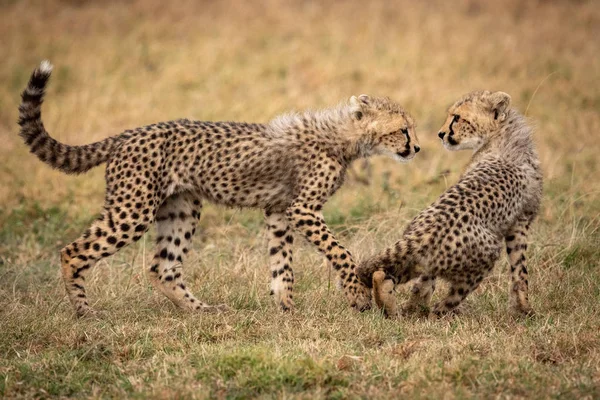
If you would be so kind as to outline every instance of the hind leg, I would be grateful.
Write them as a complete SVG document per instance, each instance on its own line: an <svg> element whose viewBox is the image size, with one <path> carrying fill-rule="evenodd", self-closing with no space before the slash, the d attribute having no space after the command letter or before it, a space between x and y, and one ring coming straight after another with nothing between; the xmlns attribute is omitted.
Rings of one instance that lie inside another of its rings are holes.
<svg viewBox="0 0 600 400"><path fill-rule="evenodd" d="M490 273L499 257L502 249L502 243L498 238L491 234L485 234L476 236L466 236L469 244L468 251L464 252L459 258L454 254L446 253L445 268L437 274L450 282L450 286L447 296L439 302L433 306L432 314L436 316L440 316L455 310L466 297L477 288L486 276Z"/></svg>
<svg viewBox="0 0 600 400"><path fill-rule="evenodd" d="M527 247L527 236L529 228L530 219L518 221L505 238L506 246L506 250L509 259L512 283L510 294L510 304L513 311L520 314L529 315L535 314L529 303L528 296L528 279L527 262L525 254Z"/></svg>
<svg viewBox="0 0 600 400"><path fill-rule="evenodd" d="M117 208L111 208L104 211L102 216L94 222L90 228L78 239L61 250L61 269L64 282L69 298L75 309L78 316L95 313L88 304L85 288L85 277L87 273L100 259L110 256L123 247L139 239L147 231L150 217L145 217L132 222L127 212Z"/></svg>
<svg viewBox="0 0 600 400"><path fill-rule="evenodd" d="M475 290L478 284L470 285L464 282L452 282L447 295L444 299L434 305L432 312L433 316L439 317L452 311L456 309L459 305L466 297L469 293Z"/></svg>
<svg viewBox="0 0 600 400"><path fill-rule="evenodd" d="M423 274L413 286L411 290L411 298L406 302L402 308L402 314L408 314L415 313L422 314L427 313L432 296L435 290L436 277L428 274Z"/></svg>
<svg viewBox="0 0 600 400"><path fill-rule="evenodd" d="M149 270L149 277L152 284L176 305L183 309L203 311L217 311L225 309L225 305L211 306L198 300L188 289L183 279L182 270L183 257L187 254L191 245L191 240L194 235L202 206L200 200L190 193L174 194L166 199L160 207L156 216L157 231L156 252Z"/></svg>
<svg viewBox="0 0 600 400"><path fill-rule="evenodd" d="M477 289L477 288L484 278L492 269L494 264L493 262L485 263L483 268L466 269L469 273L463 276L455 276L450 279L450 287L447 296L439 302L435 304L432 310L432 315L439 317L455 310L470 293Z"/></svg>
<svg viewBox="0 0 600 400"><path fill-rule="evenodd" d="M271 276L271 294L274 295L276 303L280 306L283 311L288 311L292 309L294 305L293 298L293 290L294 276L292 268L292 251L293 237L290 224L285 215L281 213L272 213L266 212L266 219L267 230L269 237L268 242Z"/></svg>

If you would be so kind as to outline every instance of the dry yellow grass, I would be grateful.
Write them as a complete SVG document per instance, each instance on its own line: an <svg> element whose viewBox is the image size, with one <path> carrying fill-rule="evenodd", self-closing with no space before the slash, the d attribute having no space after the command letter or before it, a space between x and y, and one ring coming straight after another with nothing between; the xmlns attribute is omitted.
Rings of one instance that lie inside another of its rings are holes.
<svg viewBox="0 0 600 400"><path fill-rule="evenodd" d="M600 202L599 166L600 98L600 8L595 1L318 2L158 1L97 2L75 1L4 1L0 1L0 244L0 395L7 397L81 396L86 397L289 397L320 398L375 397L537 397L600 398ZM107 315L101 320L75 320L59 277L58 248L77 236L100 209L104 190L102 167L82 177L65 177L30 156L16 133L18 96L32 68L47 57L56 67L43 113L46 126L56 139L73 144L87 143L141 124L182 117L217 120L265 121L283 111L331 105L355 94L387 95L402 103L417 119L422 152L409 166L376 159L371 187L348 183L326 207L325 214L344 243L361 259L394 242L408 219L456 180L469 155L445 152L434 134L443 121L446 107L462 94L475 89L506 90L534 122L546 179L544 206L530 246L531 301L539 316L530 320L515 320L507 314L508 279L504 260L468 301L462 314L454 319L388 321L376 312L350 313L314 249L299 243L297 254L297 310L290 315L280 313L270 300L261 213L207 207L186 268L189 284L203 300L229 303L236 311L221 315L183 314L151 289L143 272L151 255L152 235L98 265L89 282L89 296Z"/></svg>

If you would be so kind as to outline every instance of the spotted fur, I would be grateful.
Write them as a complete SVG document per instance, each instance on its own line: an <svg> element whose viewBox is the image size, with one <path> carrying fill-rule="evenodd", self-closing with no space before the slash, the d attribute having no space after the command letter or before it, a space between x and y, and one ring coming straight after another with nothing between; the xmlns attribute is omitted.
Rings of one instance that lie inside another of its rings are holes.
<svg viewBox="0 0 600 400"><path fill-rule="evenodd" d="M41 118L41 105L51 69L46 63L34 71L22 97L20 112L21 135L34 154L51 166L67 173L81 173L106 161L106 198L102 214L82 236L61 250L62 273L69 297L79 315L92 312L85 293L85 276L97 262L140 238L155 222L158 232L155 256L148 271L153 284L179 307L195 310L217 311L223 307L208 305L192 296L183 279L182 262L191 245L204 200L234 207L255 207L265 210L273 295L283 310L293 307L292 247L295 231L315 245L327 258L338 273L347 299L352 306L362 310L370 307L370 291L358 281L352 256L337 240L326 224L321 211L325 202L342 185L348 165L355 159L376 154L388 154L401 161L411 160L419 149L412 118L397 104L386 98L352 97L348 103L323 111L284 115L266 124L191 121L185 119L159 123L130 130L91 145L69 146L52 139L44 128Z"/></svg>
<svg viewBox="0 0 600 400"><path fill-rule="evenodd" d="M82 146L69 146L61 143L52 138L45 129L41 119L41 107L45 93L45 89L52 71L52 66L45 60L31 75L28 85L21 95L22 101L19 107L19 118L18 122L21 127L20 135L29 147L31 152L52 167L68 174L78 174L83 173L94 167L106 162L113 151L125 140L130 136L126 134L108 138L102 141Z"/></svg>
<svg viewBox="0 0 600 400"><path fill-rule="evenodd" d="M366 285L376 284L376 288L383 287L386 280L398 284L405 283L414 278L418 278L409 301L404 307L404 312L410 312L427 310L438 276L450 282L448 295L433 307L432 313L438 316L453 310L476 288L491 270L501 254L501 248L505 245L511 267L512 283L510 297L512 307L517 313L529 314L533 312L528 300L528 278L526 264L527 235L538 212L542 195L542 177L538 157L532 141L531 130L522 115L510 107L510 97L505 92L471 92L449 108L448 118L438 135L449 150L474 149L474 155L458 183L449 188L436 202L416 216L405 230L400 240L391 247L361 264L356 272ZM381 304L389 315L395 314L395 297L389 291L374 290L377 304ZM385 280L381 276L377 271L386 272Z"/></svg>

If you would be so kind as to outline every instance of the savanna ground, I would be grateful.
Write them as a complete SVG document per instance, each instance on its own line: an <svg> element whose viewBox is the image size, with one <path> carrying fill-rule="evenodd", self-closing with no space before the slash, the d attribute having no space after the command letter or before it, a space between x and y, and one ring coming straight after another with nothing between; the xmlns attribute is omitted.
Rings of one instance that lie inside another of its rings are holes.
<svg viewBox="0 0 600 400"><path fill-rule="evenodd" d="M600 186L599 143L600 135L600 8L597 2L522 1L496 2L310 2L163 2L9 1L0 1L0 312L0 395L7 397L283 397L326 398L410 396L428 398L481 397L600 398ZM19 95L33 67L46 57L56 65L43 113L47 129L63 143L85 144L142 124L183 117L211 120L265 121L286 110L329 106L358 93L387 95L402 103L416 117L423 151L407 166L385 159L375 160L372 183L367 186L351 181L326 205L325 218L359 260L393 243L408 220L456 180L470 155L445 152L435 135L449 105L461 94L474 89L504 90L512 95L514 105L532 118L546 178L544 206L534 230L529 251L531 299L538 316L522 321L507 314L508 279L505 259L467 302L460 316L433 321L421 319L384 320L378 312L351 313L318 252L299 240L295 257L297 310L288 315L278 311L269 296L266 245L261 212L207 206L185 269L189 285L203 301L229 304L235 311L219 315L196 315L179 311L151 287L144 273L152 253L153 234L105 261L100 262L91 275L88 292L94 307L106 311L102 319L76 319L60 280L58 250L79 235L97 215L103 202L103 167L78 177L64 176L37 161L20 141L16 124Z"/></svg>

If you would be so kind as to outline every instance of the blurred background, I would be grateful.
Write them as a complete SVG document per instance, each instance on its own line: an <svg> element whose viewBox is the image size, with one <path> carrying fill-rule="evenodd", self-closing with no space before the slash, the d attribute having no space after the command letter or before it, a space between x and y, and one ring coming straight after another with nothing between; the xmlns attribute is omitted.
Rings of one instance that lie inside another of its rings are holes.
<svg viewBox="0 0 600 400"><path fill-rule="evenodd" d="M214 393L233 387L249 397L244 378L283 386L283 392L305 386L318 393L326 382L347 382L339 398L355 395L369 397L396 386L399 379L441 397L449 387L460 387L456 393L544 397L571 390L573 397L599 397L600 275L597 268L600 255L600 5L599 1L522 0L340 1L168 1L0 0L0 314L2 318L0 360L0 395L44 393L26 387L39 387L54 395L103 393L112 396L145 390L145 382L155 382L156 395L194 389L200 378ZM43 109L44 124L53 137L67 144L86 144L145 124L180 118L266 122L282 112L333 106L355 94L386 95L402 104L415 118L422 151L409 165L382 158L371 161L371 177L359 161L356 172L324 208L325 218L342 241L359 260L396 241L408 220L457 180L471 154L445 151L436 135L449 106L466 92L479 89L509 92L514 106L531 119L545 175L545 194L542 211L533 231L529 253L532 305L544 318L522 325L507 317L506 261L469 298L466 315L455 322L389 324L374 313L349 314L319 253L299 240L295 258L298 314L292 318L276 313L269 294L262 212L255 210L233 210L206 205L185 273L190 286L205 302L230 304L238 313L224 317L177 314L166 299L153 292L143 273L152 255L152 234L99 265L92 274L88 292L97 308L110 310L111 323L74 321L59 275L58 249L77 237L100 212L104 194L103 166L83 176L65 176L31 156L18 135L18 103L31 71L45 58L55 66ZM335 367L335 360L346 353L364 356L364 367ZM108 392L95 392L90 382L113 383ZM225 369L203 372L206 358ZM308 357L307 364L287 363L288 357ZM190 368L189 351L202 360ZM441 364L442 368L432 373L428 366ZM78 369L79 356L88 363Z"/></svg>
<svg viewBox="0 0 600 400"><path fill-rule="evenodd" d="M600 10L596 1L423 1L290 1L84 1L70 0L10 1L0 1L0 59L0 136L1 140L0 199L2 214L32 198L49 205L80 196L99 202L102 195L102 168L79 178L61 176L28 154L17 134L18 97L34 67L44 58L56 65L42 114L47 128L54 137L69 144L84 144L144 124L184 117L206 120L231 120L264 122L285 111L332 106L357 94L386 95L401 103L416 119L424 151L408 166L386 161L380 167L392 174L391 185L406 192L405 179L417 190L444 171L459 172L468 155L447 154L440 145L435 134L444 119L445 109L462 94L475 89L503 90L512 95L514 105L530 117L537 128L537 137L548 182L567 175L569 184L597 182L598 133L600 129L600 41ZM374 176L382 176L381 170L374 170Z"/></svg>

